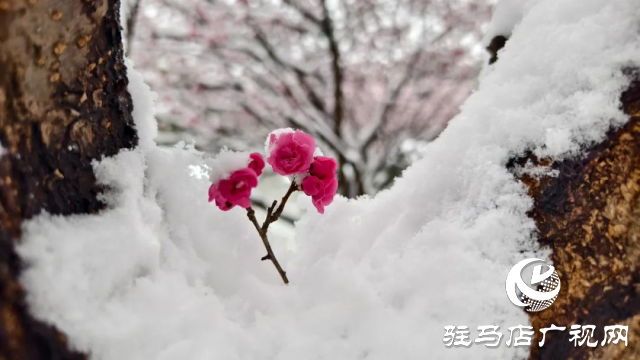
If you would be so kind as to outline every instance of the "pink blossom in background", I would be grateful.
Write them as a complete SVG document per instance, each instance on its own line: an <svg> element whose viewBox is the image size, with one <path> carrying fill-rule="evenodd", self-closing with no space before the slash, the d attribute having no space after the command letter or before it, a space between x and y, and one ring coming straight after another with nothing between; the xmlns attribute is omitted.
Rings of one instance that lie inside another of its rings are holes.
<svg viewBox="0 0 640 360"><path fill-rule="evenodd" d="M168 145L180 140L195 139L202 150L214 153L224 146L237 150L254 149L261 145L270 128L295 127L313 135L325 153L350 165L353 175L340 178L340 190L344 195L373 194L390 185L394 177L419 154L416 146L406 146L433 140L458 111L461 104L474 87L484 54L480 40L495 0L382 0L334 1L324 10L322 1L281 1L259 0L214 1L202 0L146 0L141 2L132 39L127 52L152 88L160 97L157 110L162 143Z"/></svg>
<svg viewBox="0 0 640 360"><path fill-rule="evenodd" d="M283 133L276 137L270 137L271 150L268 156L267 161L272 167L275 172L281 175L291 175L299 173L304 173L308 172L312 162L315 149L315 142L313 137L301 131L297 130L295 132L289 133Z"/></svg>

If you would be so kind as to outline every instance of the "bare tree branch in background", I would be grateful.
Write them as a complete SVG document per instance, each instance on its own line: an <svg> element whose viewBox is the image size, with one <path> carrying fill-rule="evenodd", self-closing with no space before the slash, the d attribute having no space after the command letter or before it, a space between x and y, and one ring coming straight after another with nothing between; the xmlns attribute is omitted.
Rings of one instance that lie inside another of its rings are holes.
<svg viewBox="0 0 640 360"><path fill-rule="evenodd" d="M136 50L132 55L138 67L159 96L158 117L167 143L187 137L194 138L202 150L216 151L223 146L239 149L249 149L261 146L267 133L275 127L295 127L313 134L340 163L341 193L351 197L366 193L372 194L389 185L415 155L415 148L438 135L472 89L481 59L479 42L482 27L489 19L492 1L486 0L367 0L333 2L322 0L228 0L146 0L139 7L133 40Z"/></svg>
<svg viewBox="0 0 640 360"><path fill-rule="evenodd" d="M126 42L127 46L125 50L126 54L130 56L131 52L132 45L135 32L135 27L141 0L132 0L133 4L131 5L130 10L127 15L126 22Z"/></svg>
<svg viewBox="0 0 640 360"><path fill-rule="evenodd" d="M135 34L136 26L141 0L121 0L120 9L120 21L123 31L123 42L125 54L130 57L132 52L132 45Z"/></svg>
<svg viewBox="0 0 640 360"><path fill-rule="evenodd" d="M321 0L322 12L322 21L321 26L322 32L328 41L331 58L331 71L334 85L333 98L334 103L333 118L333 132L339 139L342 135L342 126L344 109L343 80L342 67L340 63L341 56L337 41L335 37L334 26L325 0ZM344 168L342 165L338 170L339 182L341 189L340 193L351 195L349 187L349 182L345 181ZM361 181L356 181L355 195L364 193ZM338 162L345 165L346 159L343 153L338 153ZM359 174L359 169L354 167L355 172Z"/></svg>

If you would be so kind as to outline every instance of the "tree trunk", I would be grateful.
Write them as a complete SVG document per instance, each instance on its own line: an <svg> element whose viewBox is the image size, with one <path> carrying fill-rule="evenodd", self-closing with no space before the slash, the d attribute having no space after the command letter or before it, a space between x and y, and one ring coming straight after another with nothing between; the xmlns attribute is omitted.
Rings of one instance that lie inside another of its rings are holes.
<svg viewBox="0 0 640 360"><path fill-rule="evenodd" d="M621 97L622 104L630 119L626 126L609 134L604 142L591 148L584 158L566 160L552 165L560 174L555 178L545 178L539 181L529 178L523 178L535 200L535 207L531 213L538 227L540 243L553 249L552 259L561 279L562 289L555 303L546 311L530 314L531 321L535 329L547 327L551 324L568 327L566 332L548 332L545 345L539 349L536 341L530 354L533 359L571 358L576 359L636 359L640 357L640 344L636 341L640 335L640 273L638 267L640 263L640 81L634 81ZM621 344L594 348L575 346L569 339L569 327L574 324L596 325L595 340L604 339L604 325L628 325L629 348Z"/></svg>
<svg viewBox="0 0 640 360"><path fill-rule="evenodd" d="M121 149L134 147L137 141L131 115L132 103L127 90L126 69L123 62L119 17L119 0L0 0L0 121L0 141L6 150L0 162L0 359L78 359L86 356L68 349L65 337L51 326L38 321L29 314L22 289L18 281L22 265L13 248L20 236L22 222L44 211L54 214L96 213L102 206L95 196L101 191L96 184L91 161L115 154Z"/></svg>
<svg viewBox="0 0 640 360"><path fill-rule="evenodd" d="M587 150L583 157L554 162L549 159L538 159L532 154L511 161L511 166L531 161L535 164L548 166L560 172L558 176L538 179L525 175L520 178L528 187L536 205L530 214L536 222L541 245L552 248L552 259L561 280L561 291L557 299L549 309L529 314L532 325L537 332L531 348L530 359L640 359L640 345L637 340L640 335L640 230L640 77L638 71L626 69L625 73L634 80L620 98L623 110L631 117L623 128L609 132L605 141ZM621 343L604 347L575 346L570 340L569 328L573 325L597 325L593 339L603 341L605 325L628 325L628 348ZM539 329L552 325L567 327L566 331L549 331L543 347L537 346L542 337ZM497 60L497 51L507 42L505 38L495 40L489 48L493 61Z"/></svg>

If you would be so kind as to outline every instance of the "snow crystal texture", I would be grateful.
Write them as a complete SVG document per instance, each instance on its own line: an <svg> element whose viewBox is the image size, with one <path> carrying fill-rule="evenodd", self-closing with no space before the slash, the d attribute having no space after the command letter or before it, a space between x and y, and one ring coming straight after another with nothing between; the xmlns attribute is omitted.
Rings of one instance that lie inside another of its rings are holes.
<svg viewBox="0 0 640 360"><path fill-rule="evenodd" d="M474 331L478 325L499 325L504 333L507 327L527 323L526 313L512 306L504 292L504 280L513 263L525 257L546 255L536 246L533 221L525 215L533 204L524 189L504 167L508 159L529 149L541 156L562 157L578 155L586 145L601 140L608 128L622 125L626 119L619 109L618 96L628 83L620 69L638 65L640 8L635 0L541 0L514 7L521 12L515 25L508 10L497 14L495 29L511 28L512 35L496 64L484 71L479 87L441 136L427 146L424 158L409 168L390 190L351 202L339 197L322 217L315 212L307 198L298 197L306 213L296 227L297 253L286 252L284 240L274 236L273 245L292 282L284 287L270 263L258 261L263 254L260 241L241 208L223 213L207 202L208 180L192 173L206 164L206 159L191 147L159 148L153 142L155 131L152 96L133 69L129 74L136 109L134 114L141 137L140 147L95 164L98 179L115 189L103 195L110 207L99 215L63 217L43 215L26 224L19 252L29 266L22 278L33 313L68 333L72 346L100 359L367 359L514 358L529 350L502 346L493 350L475 344L468 348L446 348L442 342L445 325L467 325Z"/></svg>

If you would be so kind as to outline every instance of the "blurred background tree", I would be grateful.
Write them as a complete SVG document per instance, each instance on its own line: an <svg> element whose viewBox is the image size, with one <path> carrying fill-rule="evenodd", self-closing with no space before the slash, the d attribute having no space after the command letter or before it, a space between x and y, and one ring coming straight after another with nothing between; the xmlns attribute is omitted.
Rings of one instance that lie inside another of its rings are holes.
<svg viewBox="0 0 640 360"><path fill-rule="evenodd" d="M124 14L129 32L127 50L146 80L159 95L157 114L161 129L160 143L171 144L179 140L194 139L201 150L215 152L224 146L240 150L260 148L270 130L282 127L297 128L315 135L326 154L339 159L340 193L349 197L374 193L390 185L394 178L416 157L422 144L435 138L455 114L474 86L485 53L480 46L482 29L490 17L493 0L140 0L129 0Z"/></svg>

